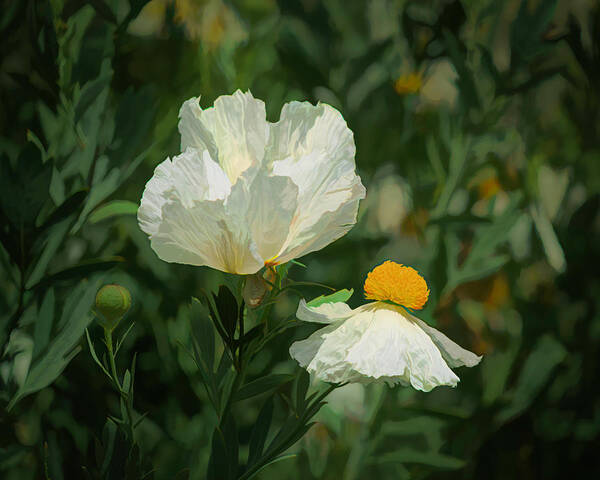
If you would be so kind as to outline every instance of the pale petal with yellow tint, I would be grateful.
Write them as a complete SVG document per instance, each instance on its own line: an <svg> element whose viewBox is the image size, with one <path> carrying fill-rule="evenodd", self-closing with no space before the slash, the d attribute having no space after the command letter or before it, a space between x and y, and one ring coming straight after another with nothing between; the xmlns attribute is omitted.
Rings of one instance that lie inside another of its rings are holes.
<svg viewBox="0 0 600 480"><path fill-rule="evenodd" d="M212 108L201 109L197 98L190 99L181 107L179 127L183 154L160 165L146 187L138 214L140 226L151 238L152 245L159 257L166 261L208 266L228 272L242 274L254 273L265 266L280 264L323 247L345 234L355 223L359 200L365 196L364 188L355 172L353 136L340 114L333 107L295 102L284 107L280 122L273 124L266 122L264 103L250 94L237 91L233 95L219 97Z"/></svg>
<svg viewBox="0 0 600 480"><path fill-rule="evenodd" d="M174 202L179 202L188 207L193 205L195 201L225 199L231 190L231 184L217 163L213 161L206 150L189 149L172 159L168 158L157 166L152 177L147 183L143 194L138 212L138 221L141 229L150 236L157 233L159 226L163 219L162 209L169 198Z"/></svg>
<svg viewBox="0 0 600 480"><path fill-rule="evenodd" d="M219 163L232 184L236 182L240 175L252 165L257 165L262 163L269 134L269 125L266 120L266 115L264 102L254 98L249 91L245 93L238 90L234 94L221 96L215 100L213 107L202 110L199 104L199 98L193 98L185 102L180 109L179 130L181 134L181 149L184 150L189 147L204 148L209 151L213 159Z"/></svg>
<svg viewBox="0 0 600 480"><path fill-rule="evenodd" d="M375 380L383 380L391 384L399 383L405 385L411 384L415 389L427 392L438 386L455 386L460 380L445 362L439 350L429 337L418 325L407 318L403 308L377 302L372 307L373 317L368 328L357 342L349 349L346 359L354 371Z"/></svg>
<svg viewBox="0 0 600 480"><path fill-rule="evenodd" d="M248 230L256 246L256 250L265 264L278 254L288 234L293 215L296 209L298 187L287 177L270 175L263 169L256 170L250 169L244 173L233 187L231 193L226 202L230 222L241 225L247 225Z"/></svg>
<svg viewBox="0 0 600 480"><path fill-rule="evenodd" d="M352 133L340 113L328 105L322 104L314 106L307 102L292 102L284 106L278 123L271 125L270 137L265 159L271 167L274 174L289 176L299 188L298 205L290 229L289 235L277 260L279 264L320 249L344 235L355 224L359 200L365 197L365 189L355 171L355 147Z"/></svg>
<svg viewBox="0 0 600 480"><path fill-rule="evenodd" d="M152 248L163 261L196 265L206 265L223 271L251 273L261 268L263 263L246 225L235 221L227 211L224 200L230 195L231 186L228 179L217 163L212 160L207 150L202 151L190 148L172 160L168 159L158 166L153 177L146 186L138 213L139 226L150 236Z"/></svg>
<svg viewBox="0 0 600 480"><path fill-rule="evenodd" d="M200 266L206 266L230 273L250 274L259 270L262 266L263 262L245 225L232 222L226 211L223 200L198 202L193 208L185 208L180 202L167 202L162 211L164 219L157 233L151 236L151 246L163 261Z"/></svg>
<svg viewBox="0 0 600 480"><path fill-rule="evenodd" d="M353 382L365 383L384 382L391 384L411 385L418 390L429 391L437 386L456 386L459 380L449 366L474 366L480 358L463 349L438 332L436 336L422 328L422 322L406 312L404 308L381 302L374 302L352 310L345 304L331 303L325 308L309 307L301 302L298 311L300 319L321 323L330 323L304 340L294 343L290 348L290 355L312 374L325 381L334 383Z"/></svg>
<svg viewBox="0 0 600 480"><path fill-rule="evenodd" d="M444 359L449 366L453 368L464 366L471 367L475 366L481 361L482 357L475 354L461 347L441 332L416 317L406 313L407 317L416 323L431 339L439 349Z"/></svg>
<svg viewBox="0 0 600 480"><path fill-rule="evenodd" d="M295 342L291 345L289 350L290 356L296 360L300 366L306 369L311 374L316 375L319 379L336 383L341 383L340 378L345 378L345 374L348 369L342 363L336 371L335 366L331 367L335 362L327 362L328 368L327 372L320 370L318 372L313 364L316 360L319 352L327 336L339 328L340 323L334 322L327 326L318 330L305 340ZM325 361L321 363L325 366Z"/></svg>

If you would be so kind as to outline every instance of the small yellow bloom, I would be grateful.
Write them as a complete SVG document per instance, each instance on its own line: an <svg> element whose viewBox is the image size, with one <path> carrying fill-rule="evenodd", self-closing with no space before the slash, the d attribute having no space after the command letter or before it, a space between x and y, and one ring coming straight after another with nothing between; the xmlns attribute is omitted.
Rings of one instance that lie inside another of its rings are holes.
<svg viewBox="0 0 600 480"><path fill-rule="evenodd" d="M410 72L412 73L404 74L397 79L394 84L394 88L399 95L403 95L414 94L419 92L423 85L423 76L421 72Z"/></svg>
<svg viewBox="0 0 600 480"><path fill-rule="evenodd" d="M484 302L487 307L494 309L498 309L507 303L510 297L510 289L505 275L500 274L493 277L492 284L488 294L485 299Z"/></svg>
<svg viewBox="0 0 600 480"><path fill-rule="evenodd" d="M479 197L483 199L488 199L494 196L503 189L498 179L494 176L484 180L478 185L478 189Z"/></svg>
<svg viewBox="0 0 600 480"><path fill-rule="evenodd" d="M411 309L418 310L422 309L427 301L430 291L425 280L414 268L390 261L387 261L382 264L374 268L368 275L364 285L365 297L368 299L384 301L390 301L394 303Z"/></svg>

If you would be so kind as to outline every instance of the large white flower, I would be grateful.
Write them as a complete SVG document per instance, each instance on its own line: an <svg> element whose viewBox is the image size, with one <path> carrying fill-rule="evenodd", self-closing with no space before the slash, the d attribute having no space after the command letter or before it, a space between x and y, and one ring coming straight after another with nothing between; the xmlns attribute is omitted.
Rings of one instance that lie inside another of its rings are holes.
<svg viewBox="0 0 600 480"><path fill-rule="evenodd" d="M359 200L365 197L365 190L355 171L353 134L339 112L326 104L311 105L307 102L292 102L284 105L278 123L267 122L264 102L238 90L232 96L220 96L211 108L201 109L197 97L186 101L180 111L181 154L158 165L143 194L138 214L139 226L150 238L152 248L164 261L211 267L229 273L248 274L256 272L266 265L276 265L320 249L344 235L355 224Z"/></svg>
<svg viewBox="0 0 600 480"><path fill-rule="evenodd" d="M302 299L297 312L299 320L328 324L304 340L293 343L290 349L290 355L312 374L322 380L333 383L354 382L367 383L379 381L391 384L411 385L418 390L429 391L439 385L457 386L459 379L451 369L460 366L472 367L480 362L480 357L462 348L440 332L409 313L405 307L416 309L422 308L429 294L425 281L414 269L391 262L385 262L370 273L365 284L366 297L377 300L353 310L344 302L330 301L326 298L307 303Z"/></svg>

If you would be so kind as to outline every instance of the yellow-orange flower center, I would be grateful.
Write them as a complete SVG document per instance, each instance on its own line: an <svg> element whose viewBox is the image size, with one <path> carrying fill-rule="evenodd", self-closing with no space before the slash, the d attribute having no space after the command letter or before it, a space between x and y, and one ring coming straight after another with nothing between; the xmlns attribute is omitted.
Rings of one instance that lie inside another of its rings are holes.
<svg viewBox="0 0 600 480"><path fill-rule="evenodd" d="M390 261L387 261L376 267L368 274L364 285L365 297L369 299L384 301L390 301L394 303L411 309L418 310L422 309L428 299L430 291L425 280L414 268Z"/></svg>

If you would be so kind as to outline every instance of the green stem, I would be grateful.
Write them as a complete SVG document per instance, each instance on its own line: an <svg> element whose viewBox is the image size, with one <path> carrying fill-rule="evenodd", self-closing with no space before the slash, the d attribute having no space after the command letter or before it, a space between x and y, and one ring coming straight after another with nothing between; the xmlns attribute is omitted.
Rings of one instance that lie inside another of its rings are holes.
<svg viewBox="0 0 600 480"><path fill-rule="evenodd" d="M113 380L118 390L118 392L126 407L127 417L127 421L131 443L134 443L133 413L128 392L124 392L117 373L112 337L112 330L104 329L105 338L109 359L109 363Z"/></svg>
<svg viewBox="0 0 600 480"><path fill-rule="evenodd" d="M122 389L117 372L116 367L113 345L112 338L112 332L107 329L104 329L105 341L108 353L111 372L114 381L119 391L120 395L122 394Z"/></svg>

